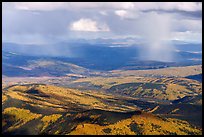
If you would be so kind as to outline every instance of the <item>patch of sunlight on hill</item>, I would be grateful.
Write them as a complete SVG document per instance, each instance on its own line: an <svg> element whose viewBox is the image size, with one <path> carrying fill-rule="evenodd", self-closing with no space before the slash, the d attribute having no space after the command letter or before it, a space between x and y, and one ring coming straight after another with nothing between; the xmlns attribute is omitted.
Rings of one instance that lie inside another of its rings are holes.
<svg viewBox="0 0 204 137"><path fill-rule="evenodd" d="M130 83L140 84L141 86L133 87L136 91L124 90L126 91L121 90L115 91L111 91L114 93L125 94L134 97L152 97L157 99L166 100L173 100L181 98L185 96L193 95L197 95L201 93L202 93L202 83L198 82L199 81L192 80L185 78L160 78L140 77L136 77L129 76L125 77L115 77L105 78L101 77L85 78L81 78L74 81L72 83L89 82L92 84L97 86L101 86L103 89L108 90L112 88L113 87L119 86L123 84L127 84L127 85L126 89L131 88L131 86L128 86L129 82ZM150 85L151 84L152 86L163 85L163 87L168 87L166 88L159 88L157 89L153 87L147 87L141 85L146 85Z"/></svg>
<svg viewBox="0 0 204 137"><path fill-rule="evenodd" d="M43 127L41 131L43 131L47 126L48 128L49 124L54 123L56 120L57 122L57 118L58 119L63 115L59 114L51 114L53 115L44 116L41 120L43 123Z"/></svg>
<svg viewBox="0 0 204 137"><path fill-rule="evenodd" d="M151 79L152 79L154 78L150 78L146 79L148 78L138 77L134 77L128 76L130 77L110 77L106 78L102 77L97 77L85 78L81 78L74 81L73 82L73 83L82 82L90 82L94 85L101 86L106 89L110 88L112 86L125 83L136 82L146 82Z"/></svg>
<svg viewBox="0 0 204 137"><path fill-rule="evenodd" d="M103 126L96 124L83 123L78 125L77 126L73 131L68 134L70 135L98 135L148 135L187 135L191 134L200 135L202 134L202 131L190 125L188 122L171 118L161 118L153 116L150 114L146 114L142 115L135 115L130 118L123 120L120 121L116 123L104 126Z"/></svg>
<svg viewBox="0 0 204 137"><path fill-rule="evenodd" d="M98 109L120 111L134 110L137 108L130 106L126 105L121 101L115 100L113 95L107 95L101 92L91 91L84 92L80 91L80 90L67 88L41 84L36 85L27 84L29 85L18 86L14 86L10 88L8 88L8 92L4 93L13 99L17 99L18 100L23 101L32 106L44 108L50 107L50 109L54 108L59 111L66 111L67 109L71 109L70 110L75 108L80 107L87 109ZM123 107L120 106L123 105Z"/></svg>
<svg viewBox="0 0 204 137"><path fill-rule="evenodd" d="M51 96L57 96L61 98L65 101L67 101L77 104L82 104L90 106L94 106L98 107L96 106L104 107L104 104L100 101L95 98L94 98L90 96L86 96L85 94L78 90L73 90L71 89L58 87L49 85L50 86L45 86L41 85L35 89L40 90L43 92L47 92L45 93L48 94Z"/></svg>
<svg viewBox="0 0 204 137"><path fill-rule="evenodd" d="M8 91L10 92L6 92L8 93L6 94L12 98L24 101L31 102L32 102L29 98L25 96L25 94L18 92Z"/></svg>
<svg viewBox="0 0 204 137"><path fill-rule="evenodd" d="M8 107L10 108L5 108L3 112L2 113L4 118L3 120L5 124L4 123L4 127L7 123L15 123L7 129L9 130L7 131L11 131L18 128L23 125L30 121L38 118L42 116L41 114L37 114L30 112L30 110L23 109L14 107Z"/></svg>
<svg viewBox="0 0 204 137"><path fill-rule="evenodd" d="M2 94L2 104L7 100L7 96Z"/></svg>
<svg viewBox="0 0 204 137"><path fill-rule="evenodd" d="M110 72L114 75L120 75L124 77L131 76L148 76L146 75L153 76L163 76L167 77L171 76L184 77L191 75L194 75L202 73L202 65L197 65L193 66L177 67L162 68L160 69L143 70L114 70Z"/></svg>
<svg viewBox="0 0 204 137"><path fill-rule="evenodd" d="M13 86L9 88L9 90L14 91L26 91L32 88L34 86L23 86L17 85L19 86Z"/></svg>

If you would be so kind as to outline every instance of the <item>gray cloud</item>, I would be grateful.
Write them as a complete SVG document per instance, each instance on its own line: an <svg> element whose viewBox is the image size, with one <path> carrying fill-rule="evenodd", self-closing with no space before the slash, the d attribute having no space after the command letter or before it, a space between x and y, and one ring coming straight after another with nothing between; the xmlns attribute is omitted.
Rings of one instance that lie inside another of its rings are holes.
<svg viewBox="0 0 204 137"><path fill-rule="evenodd" d="M202 23L202 7L202 3L133 3L129 2L125 3L82 3L36 3L38 4L30 3L5 3L4 1L3 6L3 13L2 11L3 19L2 25L3 29L3 42L9 41L12 42L24 43L25 42L38 43L55 42L60 41L67 40L71 38L84 38L109 37L125 36L130 35L141 36L145 37L141 29L147 27L140 21L144 21L144 16L148 20L149 15L154 11L160 16L167 16L172 15L171 25L175 26L168 32L176 35L181 38L181 33L176 32L183 32L182 37L185 41L185 34L187 39L191 35L195 37L201 33ZM70 26L72 23L84 18L89 19L96 22L100 24L106 24L110 31L108 32L99 31L89 32L77 32L70 30ZM123 11L122 13L116 14L117 11ZM173 36L174 39L176 36Z"/></svg>
<svg viewBox="0 0 204 137"><path fill-rule="evenodd" d="M89 3L85 2L55 2L54 4L51 2L14 2L16 3L12 3L13 7L20 10L31 10L46 11L57 10L66 9L64 10L70 9L70 8L75 10L78 9L103 9L135 9L143 11L148 10L165 10L172 11L170 10L189 11L195 11L202 10L202 3L196 2L151 2L108 2L110 3L102 2L93 2Z"/></svg>

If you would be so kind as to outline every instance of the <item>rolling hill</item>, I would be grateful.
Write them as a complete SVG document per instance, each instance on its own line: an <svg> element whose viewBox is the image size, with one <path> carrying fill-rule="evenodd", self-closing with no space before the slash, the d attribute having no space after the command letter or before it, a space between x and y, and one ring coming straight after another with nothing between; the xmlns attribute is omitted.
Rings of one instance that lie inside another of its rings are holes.
<svg viewBox="0 0 204 137"><path fill-rule="evenodd" d="M107 93L118 94L125 95L133 97L140 97L138 98L145 97L150 99L169 100L173 100L181 98L185 96L196 96L202 94L202 83L199 82L195 80L191 80L186 78L177 77L179 78L174 77L168 78L163 78L145 77L125 76L121 76L117 77L109 77L107 78L99 77L81 78L74 81L72 83L76 84L75 85L84 83L86 85L85 83L90 84L92 84L94 88L94 86L99 86L103 89L107 91ZM86 88L86 86L83 87Z"/></svg>
<svg viewBox="0 0 204 137"><path fill-rule="evenodd" d="M162 109L166 107L160 105L159 113L151 114L157 110L153 108L158 104L151 103L145 107L144 101L140 101L134 98L130 98L122 96L114 96L114 95L101 92L92 91L86 92L74 89L42 84L27 84L25 85L13 85L3 88L2 97L2 126L3 134L7 135L14 134L16 135L21 134L64 134L97 134L101 135L110 134L116 134L120 135L125 134L130 134L143 135L150 134L154 135L165 134L177 134L179 135L184 134L189 134L193 135L202 134L201 128L196 127L185 120L180 120L177 118L168 118L158 114L166 114ZM150 110L154 109L154 111Z"/></svg>

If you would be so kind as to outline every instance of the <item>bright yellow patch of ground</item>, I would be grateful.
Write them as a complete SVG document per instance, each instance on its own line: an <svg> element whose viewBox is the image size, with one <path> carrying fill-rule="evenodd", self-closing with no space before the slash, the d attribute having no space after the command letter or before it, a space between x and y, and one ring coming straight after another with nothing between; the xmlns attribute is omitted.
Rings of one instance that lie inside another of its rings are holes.
<svg viewBox="0 0 204 137"><path fill-rule="evenodd" d="M63 115L59 114L51 114L53 115L45 116L40 120L43 122L43 127L41 131L42 131L47 127L48 127L50 123L54 123L54 122L58 120L56 119L58 119Z"/></svg>
<svg viewBox="0 0 204 137"><path fill-rule="evenodd" d="M133 135L137 134L148 135L166 135L175 134L179 135L198 134L202 135L202 131L191 126L188 122L175 119L171 118L166 119L166 120L153 116L150 114L147 114L143 115L134 115L133 117L123 120L120 121L116 123L105 126L101 126L96 124L87 124L89 123L83 124L79 124L74 131L71 132L70 135L104 135L108 134L113 135ZM131 125L136 125L136 130L131 130ZM108 129L109 131L107 132L104 131Z"/></svg>
<svg viewBox="0 0 204 137"><path fill-rule="evenodd" d="M31 110L22 109L14 107L10 107L5 109L4 110L2 114L5 115L13 116L14 117L8 120L12 120L10 121L14 122L16 123L7 129L10 131L14 129L16 129L28 122L32 120L36 119L42 116L41 114L36 114L29 111Z"/></svg>
<svg viewBox="0 0 204 137"><path fill-rule="evenodd" d="M7 100L7 96L6 96L2 94L2 104Z"/></svg>

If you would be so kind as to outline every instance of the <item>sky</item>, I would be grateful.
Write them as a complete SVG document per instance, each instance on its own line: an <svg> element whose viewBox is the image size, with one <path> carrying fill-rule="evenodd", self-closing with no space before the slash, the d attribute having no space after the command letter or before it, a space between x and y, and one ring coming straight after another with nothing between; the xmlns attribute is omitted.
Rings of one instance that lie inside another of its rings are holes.
<svg viewBox="0 0 204 137"><path fill-rule="evenodd" d="M138 38L147 42L148 43L152 43L156 45L160 44L164 41L169 40L178 40L193 43L202 43L202 3L192 2L117 2L45 2L3 2L2 11L2 27L3 29L2 34L3 42L10 42L22 44L43 44L56 43L62 41L67 41L71 39L93 39L97 38L112 39L132 37L133 38Z"/></svg>

